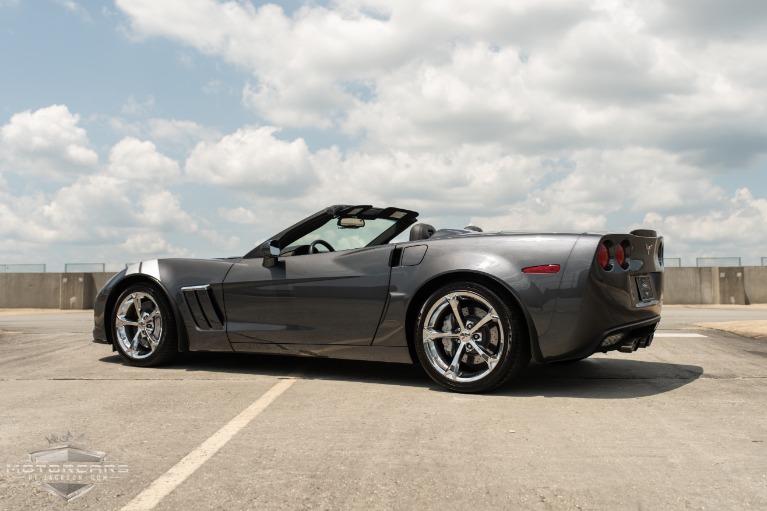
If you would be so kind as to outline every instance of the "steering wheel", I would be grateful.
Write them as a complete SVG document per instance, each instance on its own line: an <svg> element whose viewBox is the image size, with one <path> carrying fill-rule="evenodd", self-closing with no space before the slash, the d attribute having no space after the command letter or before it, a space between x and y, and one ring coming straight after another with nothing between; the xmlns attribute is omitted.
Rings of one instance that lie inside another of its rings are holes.
<svg viewBox="0 0 767 511"><path fill-rule="evenodd" d="M329 252L334 252L335 250L328 242L321 239L317 239L310 244L309 249L309 253L321 253L316 249L316 245L321 245L328 249Z"/></svg>

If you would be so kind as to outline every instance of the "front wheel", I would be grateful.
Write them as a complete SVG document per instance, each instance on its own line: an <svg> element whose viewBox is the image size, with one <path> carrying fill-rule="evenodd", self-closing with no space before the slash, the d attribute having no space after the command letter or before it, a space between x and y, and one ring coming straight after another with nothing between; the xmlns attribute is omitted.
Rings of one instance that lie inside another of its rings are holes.
<svg viewBox="0 0 767 511"><path fill-rule="evenodd" d="M502 385L521 372L530 361L529 342L517 313L493 291L487 287L476 283L464 282L447 285L437 290L425 301L420 310L415 338L415 348L419 361L429 376L436 382L452 391L469 393L486 391Z"/></svg>
<svg viewBox="0 0 767 511"><path fill-rule="evenodd" d="M176 327L172 309L166 297L156 286L148 284L137 284L129 287L121 293L111 314L111 324L114 344L119 354L128 364L138 366L155 366L169 361L178 355Z"/></svg>

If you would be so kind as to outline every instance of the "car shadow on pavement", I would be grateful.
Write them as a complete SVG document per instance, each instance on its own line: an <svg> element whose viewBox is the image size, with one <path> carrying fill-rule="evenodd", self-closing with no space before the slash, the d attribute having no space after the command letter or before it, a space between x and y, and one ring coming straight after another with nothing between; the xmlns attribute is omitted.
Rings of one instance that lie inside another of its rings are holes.
<svg viewBox="0 0 767 511"><path fill-rule="evenodd" d="M498 389L494 394L521 397L564 397L598 399L624 399L650 396L671 391L693 382L703 374L704 369L699 366L658 362L609 358L593 358L571 363L531 364L511 385Z"/></svg>
<svg viewBox="0 0 767 511"><path fill-rule="evenodd" d="M658 362L609 358L592 358L573 363L530 364L519 377L506 385L487 394L497 396L520 397L566 397L594 399L624 399L649 396L671 391L693 382L703 374L703 368L698 366ZM136 369L155 372L178 371L216 375L224 379L229 375L250 375L283 377L296 374L304 379L358 382L427 388L436 391L449 392L431 381L420 366L415 365L320 358L302 358L289 356L194 352L185 354L177 363L150 369ZM100 359L104 362L123 364L122 359L117 354Z"/></svg>
<svg viewBox="0 0 767 511"><path fill-rule="evenodd" d="M162 371L181 371L193 373L209 373L217 375L223 379L230 375L251 375L284 377L295 375L308 380L331 380L355 382L374 382L380 384L402 385L420 387L439 387L432 382L418 365L380 362L335 359L320 357L303 357L241 353L205 352L187 352L176 362L167 365L141 370ZM117 354L101 358L102 362L125 364Z"/></svg>

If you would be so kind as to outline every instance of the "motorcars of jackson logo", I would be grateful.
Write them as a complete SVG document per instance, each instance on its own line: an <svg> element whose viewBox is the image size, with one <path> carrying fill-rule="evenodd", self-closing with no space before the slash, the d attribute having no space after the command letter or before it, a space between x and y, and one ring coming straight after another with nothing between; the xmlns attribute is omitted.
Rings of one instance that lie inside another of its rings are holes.
<svg viewBox="0 0 767 511"><path fill-rule="evenodd" d="M46 437L48 448L35 451L29 453L27 462L15 464L7 464L6 471L10 476L32 482L41 488L68 502L84 495L97 485L111 481L126 475L129 470L128 465L106 460L107 454L101 451L85 448L86 441L84 434L76 437L69 432L63 435L53 435Z"/></svg>

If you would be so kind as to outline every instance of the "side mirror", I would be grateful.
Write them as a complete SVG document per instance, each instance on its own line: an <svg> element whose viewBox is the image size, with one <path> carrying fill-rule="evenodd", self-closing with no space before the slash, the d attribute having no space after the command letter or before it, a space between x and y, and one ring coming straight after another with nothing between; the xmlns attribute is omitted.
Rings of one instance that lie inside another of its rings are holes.
<svg viewBox="0 0 767 511"><path fill-rule="evenodd" d="M262 265L266 268L270 268L276 265L281 251L277 240L273 239L263 243L260 248L263 255L263 261Z"/></svg>

